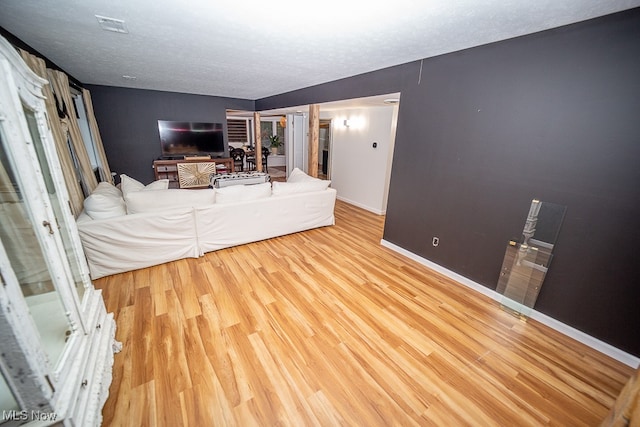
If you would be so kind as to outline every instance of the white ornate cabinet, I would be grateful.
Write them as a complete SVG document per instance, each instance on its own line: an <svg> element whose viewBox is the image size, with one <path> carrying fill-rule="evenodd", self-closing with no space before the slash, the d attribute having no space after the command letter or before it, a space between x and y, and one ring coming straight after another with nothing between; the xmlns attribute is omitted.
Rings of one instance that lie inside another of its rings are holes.
<svg viewBox="0 0 640 427"><path fill-rule="evenodd" d="M8 42L0 37L0 416L0 425L48 425L61 422L68 426L88 426L101 424L101 411L108 394L115 346L115 323L112 315L106 312L101 292L92 286L69 202L53 140L48 125L41 89L47 82L33 74Z"/></svg>

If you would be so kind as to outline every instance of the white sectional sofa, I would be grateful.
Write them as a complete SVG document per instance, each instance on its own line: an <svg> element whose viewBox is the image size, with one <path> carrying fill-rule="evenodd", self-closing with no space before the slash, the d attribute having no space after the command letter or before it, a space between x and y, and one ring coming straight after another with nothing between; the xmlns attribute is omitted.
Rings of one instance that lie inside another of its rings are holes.
<svg viewBox="0 0 640 427"><path fill-rule="evenodd" d="M91 196L85 200L85 209L77 220L78 229L93 279L189 257L198 257L207 252L333 224L336 191L328 186L330 182L309 177L299 170L293 170L287 183L278 182L244 186L232 186L220 189L192 190L166 189L166 182L156 181L147 187L123 175L121 190L108 183L101 183Z"/></svg>

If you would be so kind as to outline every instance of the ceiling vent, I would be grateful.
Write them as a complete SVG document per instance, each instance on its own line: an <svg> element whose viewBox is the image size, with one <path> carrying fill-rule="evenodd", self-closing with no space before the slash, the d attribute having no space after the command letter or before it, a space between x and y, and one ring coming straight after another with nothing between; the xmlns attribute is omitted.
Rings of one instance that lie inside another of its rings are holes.
<svg viewBox="0 0 640 427"><path fill-rule="evenodd" d="M95 15L99 23L103 30L125 34L129 33L128 32L124 20L106 17L98 15Z"/></svg>

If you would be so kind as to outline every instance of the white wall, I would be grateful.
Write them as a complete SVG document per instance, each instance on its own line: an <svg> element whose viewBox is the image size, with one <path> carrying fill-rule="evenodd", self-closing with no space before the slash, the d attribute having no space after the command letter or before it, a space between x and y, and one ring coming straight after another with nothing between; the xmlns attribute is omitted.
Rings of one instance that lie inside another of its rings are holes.
<svg viewBox="0 0 640 427"><path fill-rule="evenodd" d="M320 119L332 119L331 131L330 172L331 186L337 190L340 199L378 214L385 214L388 190L397 115L397 105L333 111L320 111ZM344 127L344 120L349 120L349 127ZM372 147L373 142L377 142L377 148Z"/></svg>

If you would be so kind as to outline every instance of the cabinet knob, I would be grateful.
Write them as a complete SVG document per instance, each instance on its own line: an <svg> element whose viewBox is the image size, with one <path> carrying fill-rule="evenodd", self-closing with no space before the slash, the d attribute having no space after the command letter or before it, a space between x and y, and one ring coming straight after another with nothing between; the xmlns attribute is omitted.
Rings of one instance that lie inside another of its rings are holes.
<svg viewBox="0 0 640 427"><path fill-rule="evenodd" d="M85 378L81 384L81 387L84 388L88 385L88 380L86 379Z"/></svg>

